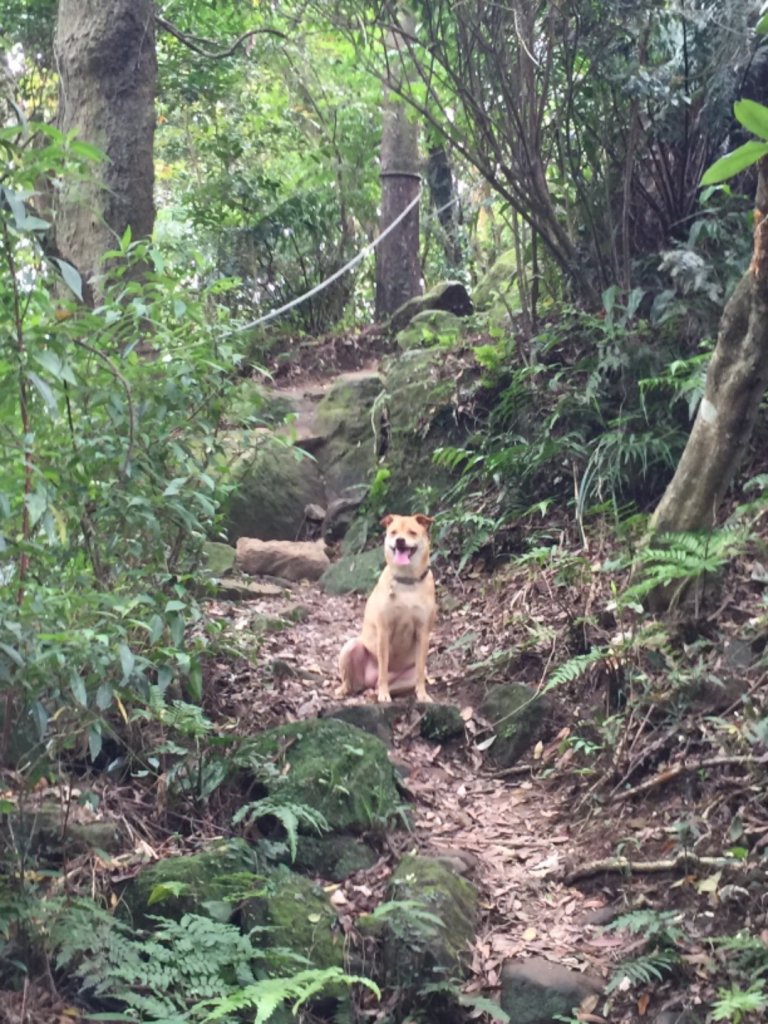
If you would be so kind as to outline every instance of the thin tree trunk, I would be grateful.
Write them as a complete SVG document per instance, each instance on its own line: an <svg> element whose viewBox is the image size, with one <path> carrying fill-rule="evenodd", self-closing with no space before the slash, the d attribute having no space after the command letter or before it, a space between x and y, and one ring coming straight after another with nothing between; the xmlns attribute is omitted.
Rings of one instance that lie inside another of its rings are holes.
<svg viewBox="0 0 768 1024"><path fill-rule="evenodd" d="M103 255L130 226L134 240L151 236L154 224L153 171L154 102L157 73L153 0L59 0L55 42L55 53L60 76L59 128L99 147L107 156L91 181L67 182L57 198L55 216L57 246L63 257L75 264L90 289L102 268Z"/></svg>
<svg viewBox="0 0 768 1024"><path fill-rule="evenodd" d="M675 473L651 520L651 529L653 533L709 529L714 524L717 511L748 447L760 404L768 383L768 178L768 160L760 163L752 262L724 309L715 350L708 369L705 391L688 441Z"/></svg>
<svg viewBox="0 0 768 1024"><path fill-rule="evenodd" d="M384 101L381 149L381 175L382 188L380 229L385 230L419 193L421 178L419 171L418 124L408 118L406 104L398 99L390 88ZM375 315L377 320L387 319L406 301L422 293L421 270L419 259L419 211L418 204L377 247ZM389 32L392 48L399 48L402 44L402 38L395 28ZM413 32L413 19L408 15L403 15L404 28L411 36Z"/></svg>

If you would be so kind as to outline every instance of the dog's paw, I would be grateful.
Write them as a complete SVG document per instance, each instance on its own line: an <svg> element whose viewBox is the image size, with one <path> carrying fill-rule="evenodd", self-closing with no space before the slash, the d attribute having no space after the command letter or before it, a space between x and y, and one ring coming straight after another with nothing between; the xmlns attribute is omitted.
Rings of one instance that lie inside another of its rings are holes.
<svg viewBox="0 0 768 1024"><path fill-rule="evenodd" d="M377 695L377 701L380 703L388 703L392 702L392 698L390 692L383 692L379 691Z"/></svg>
<svg viewBox="0 0 768 1024"><path fill-rule="evenodd" d="M426 703L434 703L433 699L428 693L424 692L423 694L416 694L416 698L417 702Z"/></svg>
<svg viewBox="0 0 768 1024"><path fill-rule="evenodd" d="M349 688L343 684L334 689L333 696L340 699L349 696Z"/></svg>

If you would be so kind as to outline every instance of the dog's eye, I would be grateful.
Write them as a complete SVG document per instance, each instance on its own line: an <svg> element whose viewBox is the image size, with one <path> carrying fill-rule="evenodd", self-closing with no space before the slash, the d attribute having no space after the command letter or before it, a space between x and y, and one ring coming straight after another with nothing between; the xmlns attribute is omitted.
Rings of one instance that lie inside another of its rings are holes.
<svg viewBox="0 0 768 1024"><path fill-rule="evenodd" d="M417 536L416 531L412 530L408 530L407 533L409 537L415 537Z"/></svg>

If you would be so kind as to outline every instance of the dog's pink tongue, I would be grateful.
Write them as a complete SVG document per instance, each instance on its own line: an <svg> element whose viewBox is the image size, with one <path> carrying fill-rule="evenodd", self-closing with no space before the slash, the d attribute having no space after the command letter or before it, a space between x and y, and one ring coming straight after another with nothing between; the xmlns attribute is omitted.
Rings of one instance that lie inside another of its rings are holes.
<svg viewBox="0 0 768 1024"><path fill-rule="evenodd" d="M394 560L396 565L407 565L410 561L410 555L408 551L404 549L396 549L394 553Z"/></svg>

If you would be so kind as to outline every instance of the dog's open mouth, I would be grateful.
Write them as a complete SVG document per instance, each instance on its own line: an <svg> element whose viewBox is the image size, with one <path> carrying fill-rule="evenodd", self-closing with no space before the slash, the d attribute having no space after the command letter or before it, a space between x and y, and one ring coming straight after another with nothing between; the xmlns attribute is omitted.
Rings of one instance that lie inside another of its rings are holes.
<svg viewBox="0 0 768 1024"><path fill-rule="evenodd" d="M413 555L416 550L416 546L410 547L402 540L398 539L393 550L394 560L395 565L408 565Z"/></svg>

